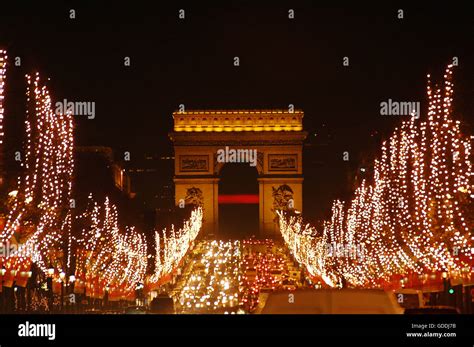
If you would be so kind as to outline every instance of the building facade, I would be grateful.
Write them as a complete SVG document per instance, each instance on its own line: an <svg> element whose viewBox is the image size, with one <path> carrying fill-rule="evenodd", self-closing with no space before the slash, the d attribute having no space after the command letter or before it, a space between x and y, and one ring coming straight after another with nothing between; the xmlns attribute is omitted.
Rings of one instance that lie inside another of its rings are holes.
<svg viewBox="0 0 474 347"><path fill-rule="evenodd" d="M241 162L255 167L258 173L259 199L259 220L260 232L264 235L272 235L278 232L276 210L294 209L302 212L303 204L302 197L303 175L302 146L307 134L303 129L303 112L283 110L197 110L173 113L174 129L169 135L174 144L175 158L175 203L179 206L190 204L202 206L204 213L204 232L219 234L218 191L221 170L225 164L231 162Z"/></svg>

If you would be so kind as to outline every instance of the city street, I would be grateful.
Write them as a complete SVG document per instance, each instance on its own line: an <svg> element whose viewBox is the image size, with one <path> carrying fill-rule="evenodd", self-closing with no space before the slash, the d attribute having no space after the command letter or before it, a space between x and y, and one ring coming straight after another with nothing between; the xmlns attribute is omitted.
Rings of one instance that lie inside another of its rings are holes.
<svg viewBox="0 0 474 347"><path fill-rule="evenodd" d="M303 286L301 270L294 264L281 245L276 245L271 239L245 239L241 241L200 241L185 259L185 265L181 274L170 294L174 298L176 313L214 313L235 314L252 313L258 305L260 297L277 290L295 290Z"/></svg>

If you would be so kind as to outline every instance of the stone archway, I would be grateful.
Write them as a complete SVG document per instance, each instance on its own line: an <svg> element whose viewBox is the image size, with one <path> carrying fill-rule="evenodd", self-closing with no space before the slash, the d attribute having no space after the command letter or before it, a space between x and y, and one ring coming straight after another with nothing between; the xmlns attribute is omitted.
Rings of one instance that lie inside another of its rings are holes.
<svg viewBox="0 0 474 347"><path fill-rule="evenodd" d="M302 120L304 115L302 111L266 110L233 110L225 111L203 110L201 111L173 112L174 130L169 135L174 144L175 156L175 200L177 205L194 202L202 206L204 210L204 232L218 233L218 184L221 170L224 164L218 157L218 151L226 148L244 153L255 150L259 189L259 218L260 232L270 236L278 234L275 209L295 208L301 212L303 207L302 194L303 177L302 158L302 145L307 133L303 131ZM233 160L230 155L226 160Z"/></svg>

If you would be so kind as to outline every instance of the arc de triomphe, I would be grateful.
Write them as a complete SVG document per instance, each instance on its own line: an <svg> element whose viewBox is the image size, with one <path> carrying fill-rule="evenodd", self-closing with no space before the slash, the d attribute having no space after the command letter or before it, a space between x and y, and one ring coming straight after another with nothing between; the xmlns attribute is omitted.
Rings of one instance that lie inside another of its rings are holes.
<svg viewBox="0 0 474 347"><path fill-rule="evenodd" d="M218 234L218 186L220 172L225 163L218 159L218 153L227 147L243 153L247 150L256 151L257 157L256 168L258 172L259 200L259 220L260 232L268 236L278 233L274 210L292 208L302 211L302 188L303 182L302 145L307 134L303 129L303 112L296 110L292 112L287 110L194 110L182 112L173 112L174 130L169 135L174 144L175 158L175 201L177 205L193 203L202 206L204 211L204 232Z"/></svg>

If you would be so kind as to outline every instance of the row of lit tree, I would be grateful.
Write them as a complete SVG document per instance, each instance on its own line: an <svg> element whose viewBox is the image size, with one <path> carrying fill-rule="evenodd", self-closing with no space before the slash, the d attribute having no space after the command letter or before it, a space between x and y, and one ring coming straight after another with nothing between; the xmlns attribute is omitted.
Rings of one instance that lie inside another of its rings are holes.
<svg viewBox="0 0 474 347"><path fill-rule="evenodd" d="M72 189L73 159L73 124L72 115L64 114L54 114L51 105L51 98L47 89L41 82L38 72L34 77L27 75L27 113L25 121L26 137L24 152L19 154L23 170L23 174L18 177L17 189L9 193L9 210L3 229L0 233L0 242L4 245L10 243L18 244L17 252L12 256L6 258L4 266L7 272L12 271L18 272L18 276L24 276L33 261L45 274L53 267L57 276L64 271L64 263L60 246L64 235L70 233L71 221L70 212L67 207L70 202Z"/></svg>
<svg viewBox="0 0 474 347"><path fill-rule="evenodd" d="M167 277L172 275L174 271L178 268L182 260L193 243L202 227L202 219L203 215L202 208L198 208L193 210L189 219L185 221L182 228L176 230L173 224L169 230L164 229L161 233L157 231L155 233L155 269L153 275L149 277L147 282L151 287L155 287L167 280Z"/></svg>
<svg viewBox="0 0 474 347"><path fill-rule="evenodd" d="M74 165L73 153L74 143L73 114L57 114L53 111L51 98L47 88L37 72L34 76L27 75L27 113L25 122L26 136L24 152L19 154L23 170L18 179L17 188L8 194L8 210L4 227L0 232L1 245L14 244L19 247L12 253L0 258L0 284L8 286L24 284L31 275L31 265L35 264L45 276L51 277L56 286L64 282L75 282L75 292L101 298L107 290L110 299L128 297L134 294L137 285L144 283L147 266L147 243L144 236L131 227L119 229L117 208L108 200L100 204L90 197L87 209L81 214L76 213L72 192ZM164 247L160 249L159 235L157 232L157 270L153 278L155 282L175 268L201 228L202 210L196 210L182 228L175 233L174 226L168 238L164 235ZM0 142L3 141L3 94L7 59L5 51L0 51Z"/></svg>
<svg viewBox="0 0 474 347"><path fill-rule="evenodd" d="M73 235L70 241L71 253L75 255L74 263L75 273L75 292L80 293L86 292L93 297L102 298L107 291L110 301L118 300L122 298L133 297L136 288L139 283L143 283L147 267L147 244L144 236L132 227L126 227L123 233L119 229L117 207L110 203L108 197L103 204L98 204L90 195L88 206L85 212L77 217L83 227L78 236Z"/></svg>
<svg viewBox="0 0 474 347"><path fill-rule="evenodd" d="M469 215L472 211L472 171L470 138L462 134L459 121L452 119L453 86L452 79L452 65L445 70L443 86L432 87L429 74L427 93L429 105L426 120L418 120L414 117L402 123L382 145L380 156L375 160L373 182L363 181L356 191L353 198L347 205L340 201L333 202L331 219L324 223L323 232L319 233L310 226L303 226L298 218L287 219L280 213L281 231L288 245L298 260L306 265L312 275L323 277L327 283L334 286L346 282L354 286L373 287L388 285L396 275L440 273L453 277L469 276L473 258L472 225L469 227Z"/></svg>

